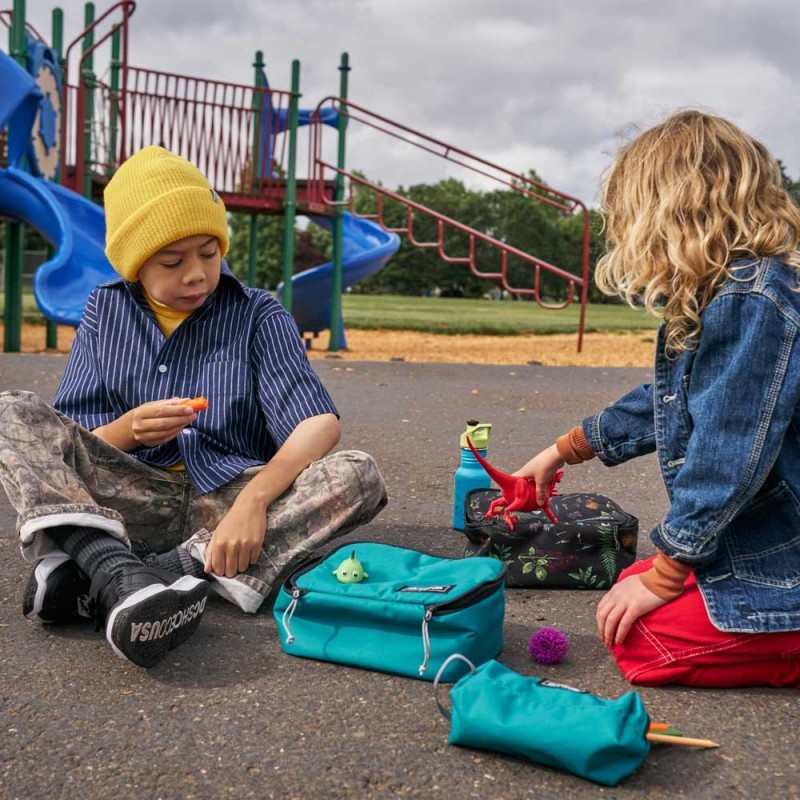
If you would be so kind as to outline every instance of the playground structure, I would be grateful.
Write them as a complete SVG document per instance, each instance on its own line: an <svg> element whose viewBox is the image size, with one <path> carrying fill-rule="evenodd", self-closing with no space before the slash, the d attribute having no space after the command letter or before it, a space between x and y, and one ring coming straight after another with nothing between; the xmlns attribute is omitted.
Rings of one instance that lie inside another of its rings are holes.
<svg viewBox="0 0 800 800"><path fill-rule="evenodd" d="M341 307L342 290L382 268L398 248L401 234L415 247L432 248L448 263L463 264L475 275L499 282L511 294L529 297L544 308L562 308L579 299L578 351L582 345L588 287L589 221L587 208L578 200L353 103L348 98L348 56L341 56L339 94L326 97L313 109L299 109L299 62L293 62L291 90L275 90L267 81L261 52L256 53L254 85L244 85L135 67L128 60L130 21L136 7L133 0L120 0L95 19L93 3L85 4L85 30L62 51L63 12L54 9L52 46L25 21L24 0L15 0L13 12L0 12L0 21L9 26L10 57L0 52L0 130L5 134L8 167L0 170L0 215L12 221L7 227L5 285L5 351L19 351L22 285L21 276L22 222L36 228L52 246L52 257L34 274L34 295L48 323L48 346L54 346L55 323L77 325L89 292L100 282L115 276L103 253L104 217L98 202L112 173L129 155L150 144L160 144L194 162L206 174L230 211L250 214L249 283L255 282L255 216L263 214L284 214L283 282L276 290L284 306L293 313L301 334L330 330L330 350L346 346ZM400 141L566 212L583 214L582 272L577 276L376 184L346 167L346 134L355 125L364 126L389 141ZM295 218L301 213L333 234L333 261L293 275ZM568 281L565 302L549 305L540 295L542 271ZM510 258L530 266L530 284L514 287L507 276ZM111 55L107 79L95 75L94 55L109 42ZM478 242L499 252L499 266L488 270L479 263ZM375 197L372 211L357 213L353 201L353 186ZM303 177L298 177L299 127L307 126L307 161ZM435 221L436 238L420 242L414 225L424 218ZM447 250L453 233L468 242L467 255L452 256ZM404 208L405 224L393 226L386 222L387 205Z"/></svg>

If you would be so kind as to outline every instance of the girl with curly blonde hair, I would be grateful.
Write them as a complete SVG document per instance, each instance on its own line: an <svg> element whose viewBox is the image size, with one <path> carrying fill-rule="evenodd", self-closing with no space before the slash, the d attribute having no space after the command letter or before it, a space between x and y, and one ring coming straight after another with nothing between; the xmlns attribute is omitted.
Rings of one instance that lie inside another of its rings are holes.
<svg viewBox="0 0 800 800"><path fill-rule="evenodd" d="M663 319L657 341L654 382L633 389L600 413L587 418L515 473L535 480L542 493L557 469L596 457L609 467L655 451L671 505L651 535L657 554L628 568L597 606L598 631L629 682L651 685L678 683L699 686L767 685L800 688L800 252L800 212L784 189L780 167L764 147L726 119L688 109L639 134L621 150L606 179L602 200L609 250L597 264L596 280L601 289L644 308Z"/></svg>

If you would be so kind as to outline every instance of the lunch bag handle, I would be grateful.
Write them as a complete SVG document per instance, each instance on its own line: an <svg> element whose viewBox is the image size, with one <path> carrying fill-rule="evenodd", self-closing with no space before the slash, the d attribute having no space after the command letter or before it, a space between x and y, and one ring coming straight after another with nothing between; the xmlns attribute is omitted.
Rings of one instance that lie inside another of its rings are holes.
<svg viewBox="0 0 800 800"><path fill-rule="evenodd" d="M440 679L448 665L455 660L460 660L467 664L472 674L476 671L475 665L466 657L459 653L453 653L444 661L437 672L433 682L434 693L434 697L441 713L449 722L451 719L451 712L445 708L439 699L438 692L440 683Z"/></svg>

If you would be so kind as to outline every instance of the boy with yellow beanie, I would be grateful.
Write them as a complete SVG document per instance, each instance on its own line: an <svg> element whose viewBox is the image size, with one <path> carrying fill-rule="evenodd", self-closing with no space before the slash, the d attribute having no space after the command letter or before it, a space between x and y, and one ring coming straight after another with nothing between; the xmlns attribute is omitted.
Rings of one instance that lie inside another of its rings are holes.
<svg viewBox="0 0 800 800"><path fill-rule="evenodd" d="M105 622L106 637L117 654L139 665L150 667L196 632L210 588L248 612L256 612L273 584L298 560L337 535L369 521L387 502L383 479L371 456L358 451L330 452L341 435L337 410L309 363L294 320L269 293L241 285L223 260L229 244L226 208L205 177L191 162L153 145L138 152L122 165L105 189L106 255L121 278L97 287L88 300L53 407L29 392L0 393L0 479L17 513L22 554L34 566L22 603L26 617L44 623L69 622L88 615ZM196 412L185 400L203 395L208 409Z"/></svg>

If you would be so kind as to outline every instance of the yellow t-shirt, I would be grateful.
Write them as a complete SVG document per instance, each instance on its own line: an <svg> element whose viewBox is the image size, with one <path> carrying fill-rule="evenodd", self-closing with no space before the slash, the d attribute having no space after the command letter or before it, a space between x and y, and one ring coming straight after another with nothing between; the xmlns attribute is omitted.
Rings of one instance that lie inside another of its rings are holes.
<svg viewBox="0 0 800 800"><path fill-rule="evenodd" d="M154 314L158 325L164 336L168 338L189 315L192 312L184 312L176 310L156 300L149 295L143 285L140 284L144 297ZM167 468L172 471L184 471L184 463L180 462Z"/></svg>
<svg viewBox="0 0 800 800"><path fill-rule="evenodd" d="M158 325L165 337L169 337L184 320L189 316L191 312L185 312L174 309L156 300L149 295L143 285L140 284L144 296L147 302L154 314Z"/></svg>

